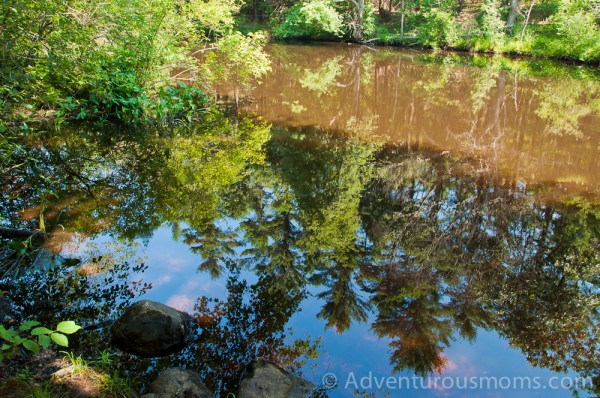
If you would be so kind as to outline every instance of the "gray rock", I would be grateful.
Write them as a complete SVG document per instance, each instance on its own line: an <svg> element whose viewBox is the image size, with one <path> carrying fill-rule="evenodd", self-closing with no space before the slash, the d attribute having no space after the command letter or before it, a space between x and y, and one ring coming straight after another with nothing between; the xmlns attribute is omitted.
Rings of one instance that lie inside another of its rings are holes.
<svg viewBox="0 0 600 398"><path fill-rule="evenodd" d="M311 397L316 387L311 383L292 374L267 361L263 358L256 358L248 367L245 374L242 378L237 396L239 398L302 398Z"/></svg>
<svg viewBox="0 0 600 398"><path fill-rule="evenodd" d="M147 300L142 300L129 307L120 318L115 321L110 328L111 336L110 341L111 345L124 351L136 355L146 357L157 357L169 355L179 351L184 348L191 331L192 317L185 313L159 303Z"/></svg>
<svg viewBox="0 0 600 398"><path fill-rule="evenodd" d="M162 372L159 376L150 386L147 393L140 398L213 398L213 394L209 391L197 374L189 370L177 368L172 368Z"/></svg>

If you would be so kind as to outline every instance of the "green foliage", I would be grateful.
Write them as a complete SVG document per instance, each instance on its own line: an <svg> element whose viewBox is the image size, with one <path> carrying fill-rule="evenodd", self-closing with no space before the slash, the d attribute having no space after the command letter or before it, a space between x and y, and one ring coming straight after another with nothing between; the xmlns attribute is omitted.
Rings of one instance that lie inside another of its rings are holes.
<svg viewBox="0 0 600 398"><path fill-rule="evenodd" d="M299 81L302 87L318 94L318 95L327 94L334 85L335 85L336 81L342 70L342 57L340 56L329 59L325 62L314 72L309 69L305 69L303 74Z"/></svg>
<svg viewBox="0 0 600 398"><path fill-rule="evenodd" d="M281 25L274 28L274 36L282 38L312 38L323 39L341 37L343 20L342 17L328 1L322 0L314 0L299 3L290 8L287 12L285 20Z"/></svg>
<svg viewBox="0 0 600 398"><path fill-rule="evenodd" d="M403 43L401 32L399 26L388 24L376 24L374 35L378 40L380 42L387 45L399 45Z"/></svg>
<svg viewBox="0 0 600 398"><path fill-rule="evenodd" d="M194 115L201 108L208 106L209 100L205 93L198 88L187 86L185 83L179 82L178 86L168 86L160 89L158 96L158 100L153 102L151 106L152 112L159 121L170 122L174 121L178 119L191 122Z"/></svg>
<svg viewBox="0 0 600 398"><path fill-rule="evenodd" d="M111 352L107 350L102 350L101 352L100 350L100 355L95 362L96 363L102 368L108 368L112 365L113 361L113 358L111 358L115 355Z"/></svg>
<svg viewBox="0 0 600 398"><path fill-rule="evenodd" d="M425 23L418 28L418 39L419 43L425 46L436 48L442 48L451 47L455 40L456 40L457 30L453 17L449 12L434 8L426 16Z"/></svg>
<svg viewBox="0 0 600 398"><path fill-rule="evenodd" d="M63 347L68 347L68 339L67 334L73 334L82 328L73 321L64 321L59 323L54 331L40 325L39 321L26 321L19 326L16 330L11 328L7 329L2 325L0 325L0 337L5 341L2 346L0 354L0 361L9 356L16 354L21 347L37 355L40 353L40 348L49 348L52 342Z"/></svg>
<svg viewBox="0 0 600 398"><path fill-rule="evenodd" d="M411 45L417 43L425 47L516 54L530 54L549 57L570 58L592 63L600 61L599 15L593 0L575 0L521 1L515 25L510 29L506 27L510 1L501 0L464 1L452 0L410 0L393 2L391 12L385 10L386 4L380 4L384 9L375 14L376 1L278 0L265 0L252 3L247 3L244 9L248 13L256 11L270 21L273 35L278 38L290 38L326 40L362 40L374 37L380 44ZM240 27L244 31L255 31L260 24L241 19Z"/></svg>
<svg viewBox="0 0 600 398"><path fill-rule="evenodd" d="M256 22L250 19L243 15L238 15L235 19L235 24L234 29L240 32L245 35L247 35L250 33L254 33L260 31L265 31L268 27L266 23L260 22Z"/></svg>
<svg viewBox="0 0 600 398"><path fill-rule="evenodd" d="M482 33L481 38L482 40L476 41L476 49L481 51L494 50L500 48L503 43L505 35L504 32L504 26L505 24L500 15L500 2L497 0L484 0L480 8L479 22Z"/></svg>
<svg viewBox="0 0 600 398"><path fill-rule="evenodd" d="M600 30L593 14L589 11L585 5L588 2L578 1L571 2L561 1L558 12L550 17L549 21L554 24L551 32L551 36L546 40L539 40L536 44L536 51L542 53L553 56L574 58L583 61L600 61Z"/></svg>
<svg viewBox="0 0 600 398"><path fill-rule="evenodd" d="M143 121L149 118L170 119L178 118L183 113L203 107L205 102L199 90L176 84L178 79L198 79L198 60L192 55L192 51L218 41L219 52L232 51L231 40L227 41L234 23L233 14L240 7L232 0L185 1L175 0L116 0L99 6L86 0L75 0L67 3L60 0L34 1L13 0L0 6L0 15L4 16L0 30L0 111L9 114L24 108L26 114L41 108L55 110L57 118L98 119L116 119L127 122ZM258 69L251 64L236 64L235 69L250 66L249 76ZM253 41L253 51L261 53L258 41Z"/></svg>
<svg viewBox="0 0 600 398"><path fill-rule="evenodd" d="M377 17L375 13L375 8L372 2L366 2L364 11L362 27L363 32L366 37L370 37L374 36L377 28Z"/></svg>
<svg viewBox="0 0 600 398"><path fill-rule="evenodd" d="M255 80L265 75L270 69L270 62L266 54L256 49L261 48L266 44L268 38L264 32L260 31L259 32L251 33L246 36L238 32L234 32L219 39L216 44L216 50L209 52L206 56L205 62L202 69L202 75L206 86L212 85L223 81L235 84L243 89L248 89Z"/></svg>
<svg viewBox="0 0 600 398"><path fill-rule="evenodd" d="M536 40L536 36L529 27L525 32L522 39L519 37L506 38L502 47L501 52L511 54L530 54L534 52L534 48Z"/></svg>
<svg viewBox="0 0 600 398"><path fill-rule="evenodd" d="M81 355L77 356L72 352L63 352L71 364L73 368L73 375L79 375L84 374L89 368L87 361L85 361Z"/></svg>

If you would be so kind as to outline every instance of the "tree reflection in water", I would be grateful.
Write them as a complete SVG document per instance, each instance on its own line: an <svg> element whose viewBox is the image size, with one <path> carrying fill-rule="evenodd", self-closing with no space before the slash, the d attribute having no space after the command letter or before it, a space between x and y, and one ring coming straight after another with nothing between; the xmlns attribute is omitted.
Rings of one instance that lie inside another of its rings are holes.
<svg viewBox="0 0 600 398"><path fill-rule="evenodd" d="M153 373L168 365L181 364L197 370L223 396L235 390L243 365L259 354L294 370L319 354L320 339L292 340L285 332L290 317L300 310L309 290L316 289L325 325L341 334L357 322L370 322L373 334L389 340L393 370L411 369L421 376L445 369L444 350L458 338L474 340L481 329L496 330L533 363L557 371L571 370L599 378L598 336L600 213L596 185L587 185L583 193L549 199L544 193L556 190L558 184L525 183L480 167L479 161L365 140L360 130L371 124L356 120L352 134L343 137L314 128L272 128L253 120L215 113L195 130L113 135L85 130L40 137L25 142L53 176L51 197L27 186L44 172L38 168L18 168L4 178L2 216L16 226L32 228L42 209L49 232L58 228L84 236L89 244L97 236L110 243L92 257L73 249L71 257L82 257L80 265L22 272L21 276L2 280L1 289L7 291L12 303L4 318L35 318L45 322L69 318L84 322L115 316L135 297L150 287L137 279L143 277L143 261L108 255L128 252L118 246L146 240L159 225L170 224L174 235L200 257L198 270L227 280L227 299L199 296L194 311L199 327L189 348L179 355L155 361L119 358L132 371ZM91 356L104 346L87 334L77 347ZM253 274L257 280L249 284L246 273ZM70 254L60 247L62 257Z"/></svg>

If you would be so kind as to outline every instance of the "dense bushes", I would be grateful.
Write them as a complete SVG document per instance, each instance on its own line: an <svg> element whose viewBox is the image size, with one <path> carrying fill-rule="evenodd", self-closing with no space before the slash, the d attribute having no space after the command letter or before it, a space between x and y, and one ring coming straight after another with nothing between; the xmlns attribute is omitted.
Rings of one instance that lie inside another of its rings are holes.
<svg viewBox="0 0 600 398"><path fill-rule="evenodd" d="M582 61L600 61L600 30L592 13L582 8L577 8L571 3L563 2L558 12L550 17L550 21L553 25L548 38L545 40L539 40L536 44L536 50L540 53L552 56L575 58Z"/></svg>
<svg viewBox="0 0 600 398"><path fill-rule="evenodd" d="M362 30L366 38L373 37L377 28L377 16L375 12L375 8L373 4L369 2L366 2L364 10L363 21L362 26Z"/></svg>
<svg viewBox="0 0 600 398"><path fill-rule="evenodd" d="M463 3L450 0L437 4L425 1L406 0L407 4L422 4L423 8L416 12L411 8L405 15L404 36L400 35L400 15L385 14L387 23L380 22L376 30L376 36L382 43L397 44L406 44L417 43L425 47L467 50L478 52L493 52L523 54L532 54L548 57L568 58L581 61L596 63L600 62L600 35L598 10L594 11L591 0L550 0L542 3L525 0L521 1L522 8L514 27L510 28L505 25L509 11L508 3L497 0L483 0L476 6L466 10Z"/></svg>
<svg viewBox="0 0 600 398"><path fill-rule="evenodd" d="M362 23L358 25L356 11L348 2L336 2L320 0L311 0L304 2L297 3L285 11L282 22L278 18L274 18L272 33L277 38L331 39L336 40L341 38L350 39L367 38L375 34L377 17L372 3L366 2L362 11Z"/></svg>
<svg viewBox="0 0 600 398"><path fill-rule="evenodd" d="M369 41L373 38L383 44L418 44L425 47L519 54L533 54L552 57L569 58L586 62L600 62L599 10L594 8L591 0L549 0L542 2L531 0L521 0L518 11L510 8L510 2L498 0L465 1L451 0L406 0L402 1L384 0L377 2L380 6L389 6L392 12L381 8L377 14L373 1L337 1L327 2L323 0L262 0L273 9L281 10L270 14L274 37L281 38L323 39ZM512 11L515 21L514 25L506 26Z"/></svg>
<svg viewBox="0 0 600 398"><path fill-rule="evenodd" d="M273 32L275 36L283 38L311 38L322 39L338 37L342 37L342 17L330 3L322 0L315 0L305 3L299 3L291 7L287 12L283 24L276 26Z"/></svg>
<svg viewBox="0 0 600 398"><path fill-rule="evenodd" d="M63 1L59 0L12 0L4 2L0 10L0 112L7 114L14 112L41 109L55 111L58 116L84 118L114 118L129 122L151 118L170 117L182 110L181 98L186 98L187 105L201 106L205 98L198 89L176 83L182 78L199 80L211 84L210 76L200 76L203 70L191 54L193 50L209 46L230 36L233 23L233 14L238 7L233 0L184 1L176 0L115 0L98 4L84 0ZM258 64L237 62L234 68L248 68L248 75L259 76L266 70L266 58L251 59ZM264 40L245 37L237 41L250 44L254 51L259 53ZM228 56L221 54L224 68L230 66Z"/></svg>
<svg viewBox="0 0 600 398"><path fill-rule="evenodd" d="M154 118L164 120L189 116L189 111L205 106L206 97L201 91L208 91L217 80L224 78L245 87L268 70L268 60L260 50L266 42L265 34L245 35L233 32L233 16L239 8L237 0L116 0L100 3L83 0L5 0L0 8L0 120L22 119L40 114L62 118L118 119L129 122ZM426 47L533 54L567 58L588 62L600 62L600 29L589 0L549 0L542 3L521 0L523 7L513 29L506 29L507 1L483 0L470 11L463 8L470 2L421 0L406 0L403 17L398 12L386 14L386 23L377 22L373 1L289 0L254 0L260 10L269 10L274 36L281 38L347 39L368 40L375 36L383 43L402 44L418 43ZM192 55L195 51L202 54L203 65ZM532 19L525 24L527 12L532 11Z"/></svg>
<svg viewBox="0 0 600 398"><path fill-rule="evenodd" d="M419 43L425 46L435 48L439 48L452 47L457 37L457 31L453 16L449 12L438 9L433 9L426 15L424 23L417 28Z"/></svg>

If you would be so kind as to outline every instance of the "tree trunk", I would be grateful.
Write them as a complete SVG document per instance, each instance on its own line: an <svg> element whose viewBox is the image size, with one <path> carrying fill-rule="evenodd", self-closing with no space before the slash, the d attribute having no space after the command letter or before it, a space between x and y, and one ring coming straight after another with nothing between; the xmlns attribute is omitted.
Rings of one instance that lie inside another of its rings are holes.
<svg viewBox="0 0 600 398"><path fill-rule="evenodd" d="M511 0L510 8L507 20L507 24L506 24L508 29L511 34L513 33L513 29L516 21L517 14L519 13L520 9L520 0Z"/></svg>
<svg viewBox="0 0 600 398"><path fill-rule="evenodd" d="M364 0L352 0L352 4L354 8L355 21L357 26L356 26L354 35L356 39L361 40L364 38L363 27L363 22L365 5Z"/></svg>
<svg viewBox="0 0 600 398"><path fill-rule="evenodd" d="M259 13L258 0L253 0L254 21L255 22L259 22Z"/></svg>
<svg viewBox="0 0 600 398"><path fill-rule="evenodd" d="M401 5L401 38L402 42L404 38L404 33L405 15L405 0L402 0Z"/></svg>

